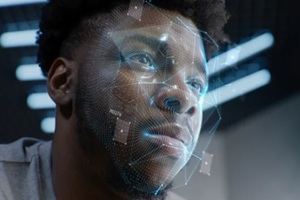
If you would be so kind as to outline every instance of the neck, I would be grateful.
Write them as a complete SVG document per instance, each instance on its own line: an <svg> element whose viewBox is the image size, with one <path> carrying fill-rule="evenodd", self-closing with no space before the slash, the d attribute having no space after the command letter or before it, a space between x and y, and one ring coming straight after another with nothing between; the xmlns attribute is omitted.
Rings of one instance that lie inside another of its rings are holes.
<svg viewBox="0 0 300 200"><path fill-rule="evenodd" d="M85 151L81 147L79 143L78 133L76 133L74 126L66 126L67 122L62 121L62 119L58 119L61 123L57 123L57 127L53 141L52 152L52 176L55 193L58 200L70 199L75 200L80 199L99 199L106 200L117 199L122 199L118 193L113 192L109 184L105 180L104 176L110 173L112 162L110 158L108 157L105 149L97 150L97 155L92 159L87 156ZM64 127L60 127L60 124L64 124Z"/></svg>
<svg viewBox="0 0 300 200"><path fill-rule="evenodd" d="M77 133L76 119L70 119L66 120L62 117L57 116L56 129L54 136L52 150L52 176L55 193L57 199L60 200L70 199L74 200L89 199L113 200L136 199L164 199L162 196L152 197L144 195L133 194L131 190L127 190L126 187L121 186L117 186L115 182L119 183L122 182L121 178L116 174L116 170L113 162L107 151L98 141L96 136L90 138L79 135L88 135L84 133Z"/></svg>

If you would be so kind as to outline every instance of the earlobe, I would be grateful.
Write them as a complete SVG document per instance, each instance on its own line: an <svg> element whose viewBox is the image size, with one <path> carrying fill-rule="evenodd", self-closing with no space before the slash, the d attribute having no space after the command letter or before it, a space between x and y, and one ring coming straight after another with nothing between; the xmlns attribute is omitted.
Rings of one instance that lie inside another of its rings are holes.
<svg viewBox="0 0 300 200"><path fill-rule="evenodd" d="M72 62L64 58L60 57L53 62L53 63L48 73L47 83L48 91L49 94L53 101L58 105L63 106L67 106L71 101L73 96L72 91L73 85L72 87L73 81L73 69Z"/></svg>

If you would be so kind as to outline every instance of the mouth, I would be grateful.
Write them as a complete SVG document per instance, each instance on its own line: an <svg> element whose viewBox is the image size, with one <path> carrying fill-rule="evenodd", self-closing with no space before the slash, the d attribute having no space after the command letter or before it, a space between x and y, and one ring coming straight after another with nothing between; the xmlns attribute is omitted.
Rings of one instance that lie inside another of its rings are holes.
<svg viewBox="0 0 300 200"><path fill-rule="evenodd" d="M184 127L177 124L175 124L169 123L171 124L166 124L159 126L151 127L143 131L144 136L146 139L148 141L157 148L159 152L171 157L176 158L181 158L185 156L188 151L187 147L190 140L190 135L187 128Z"/></svg>

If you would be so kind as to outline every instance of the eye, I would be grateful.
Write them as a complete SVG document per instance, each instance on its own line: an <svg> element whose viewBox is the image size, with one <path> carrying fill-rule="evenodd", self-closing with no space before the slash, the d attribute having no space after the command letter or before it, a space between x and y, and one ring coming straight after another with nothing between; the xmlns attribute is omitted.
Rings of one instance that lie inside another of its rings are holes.
<svg viewBox="0 0 300 200"><path fill-rule="evenodd" d="M157 69L152 58L152 57L145 53L133 53L135 54L131 54L127 56L126 57L125 61L131 61L142 64L144 69L148 70L152 70L153 71L157 70Z"/></svg>
<svg viewBox="0 0 300 200"><path fill-rule="evenodd" d="M188 81L188 84L201 95L204 95L206 92L206 90L202 82L203 81L201 81L198 79L192 79Z"/></svg>

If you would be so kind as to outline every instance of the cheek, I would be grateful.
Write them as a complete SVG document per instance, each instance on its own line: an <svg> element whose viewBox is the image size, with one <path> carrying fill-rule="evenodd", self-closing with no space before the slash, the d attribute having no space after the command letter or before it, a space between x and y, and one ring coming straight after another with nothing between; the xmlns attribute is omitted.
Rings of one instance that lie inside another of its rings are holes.
<svg viewBox="0 0 300 200"><path fill-rule="evenodd" d="M129 73L125 70L120 70L114 80L112 92L113 92L113 96L117 97L117 98L125 103L129 103L137 99L140 94L137 77L132 73Z"/></svg>
<svg viewBox="0 0 300 200"><path fill-rule="evenodd" d="M113 96L125 103L129 103L140 102L144 99L146 100L152 93L155 89L153 84L149 84L149 79L145 79L142 74L136 73L130 70L126 69L120 69L116 76L114 80L112 92L113 92Z"/></svg>
<svg viewBox="0 0 300 200"><path fill-rule="evenodd" d="M200 111L199 109L198 114L197 112L191 122L192 123L193 131L195 135L194 134L195 141L197 141L200 134L202 123L202 117L203 117L201 109Z"/></svg>

